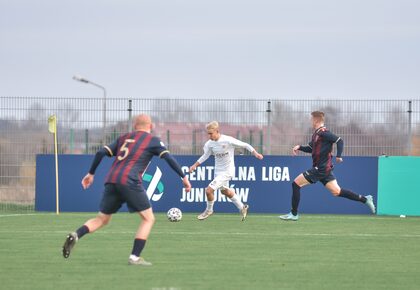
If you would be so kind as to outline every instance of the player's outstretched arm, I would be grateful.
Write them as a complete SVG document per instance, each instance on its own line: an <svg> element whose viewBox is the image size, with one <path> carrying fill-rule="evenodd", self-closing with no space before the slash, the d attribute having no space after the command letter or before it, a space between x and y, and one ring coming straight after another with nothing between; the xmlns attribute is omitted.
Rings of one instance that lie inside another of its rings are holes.
<svg viewBox="0 0 420 290"><path fill-rule="evenodd" d="M310 142L309 144L305 146L306 145L297 145L293 147L293 155L297 155L297 151L301 151L307 153L312 153L312 145Z"/></svg>
<svg viewBox="0 0 420 290"><path fill-rule="evenodd" d="M180 166L174 157L167 151L160 157L165 160L172 169L175 172L182 178L186 177Z"/></svg>
<svg viewBox="0 0 420 290"><path fill-rule="evenodd" d="M191 188L191 185L189 181L187 176L184 176L182 180L184 187L186 192L190 192Z"/></svg>
<svg viewBox="0 0 420 290"><path fill-rule="evenodd" d="M198 161L196 162L191 166L190 165L189 172L190 173L192 173L194 170L195 172L195 170L200 164Z"/></svg>
<svg viewBox="0 0 420 290"><path fill-rule="evenodd" d="M298 151L299 151L300 147L300 145L296 145L292 148L292 152L293 156L296 156Z"/></svg>
<svg viewBox="0 0 420 290"><path fill-rule="evenodd" d="M88 173L82 180L82 187L85 189L89 188L92 183L93 183L94 179L94 175L96 170L104 156L106 156L110 153L109 152L106 148L101 148L95 155L93 162L92 160L91 168L90 168Z"/></svg>
<svg viewBox="0 0 420 290"><path fill-rule="evenodd" d="M204 153L203 154L189 169L189 173L191 173L196 170L195 169L209 158L211 154L211 151L208 146L208 143L206 143L203 148L204 149Z"/></svg>
<svg viewBox="0 0 420 290"><path fill-rule="evenodd" d="M160 157L164 159L168 164L182 179L183 184L186 192L189 192L191 189L191 185L188 179L188 178L183 172L181 168L175 158L167 151Z"/></svg>
<svg viewBox="0 0 420 290"><path fill-rule="evenodd" d="M253 154L257 159L262 160L263 159L263 155L259 153L255 150L252 152Z"/></svg>
<svg viewBox="0 0 420 290"><path fill-rule="evenodd" d="M85 189L89 188L92 183L93 183L94 179L94 175L89 173L82 179L82 187Z"/></svg>
<svg viewBox="0 0 420 290"><path fill-rule="evenodd" d="M343 162L343 158L341 157L344 147L344 143L342 139L340 138L336 141L337 151L336 162L339 163Z"/></svg>
<svg viewBox="0 0 420 290"><path fill-rule="evenodd" d="M230 136L227 136L229 143L235 147L245 149L249 151L251 153L255 155L254 152L255 151L256 153L256 151L253 147L253 146L247 143Z"/></svg>

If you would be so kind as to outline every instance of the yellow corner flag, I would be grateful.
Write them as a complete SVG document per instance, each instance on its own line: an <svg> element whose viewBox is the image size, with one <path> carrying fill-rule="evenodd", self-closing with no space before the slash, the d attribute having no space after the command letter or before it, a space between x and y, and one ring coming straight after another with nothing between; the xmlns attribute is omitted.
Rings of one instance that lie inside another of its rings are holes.
<svg viewBox="0 0 420 290"><path fill-rule="evenodd" d="M57 138L57 119L55 114L51 115L48 119L48 128L49 132L54 134L54 144L55 164L56 186L56 213L58 216L59 212L59 190L58 171L58 157Z"/></svg>
<svg viewBox="0 0 420 290"><path fill-rule="evenodd" d="M49 132L52 133L56 133L56 124L57 118L56 120L56 115L52 115L48 118Z"/></svg>

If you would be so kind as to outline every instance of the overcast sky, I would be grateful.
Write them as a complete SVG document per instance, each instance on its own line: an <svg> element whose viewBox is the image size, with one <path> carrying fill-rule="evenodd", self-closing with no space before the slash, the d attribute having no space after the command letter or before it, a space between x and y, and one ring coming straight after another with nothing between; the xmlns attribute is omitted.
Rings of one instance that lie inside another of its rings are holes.
<svg viewBox="0 0 420 290"><path fill-rule="evenodd" d="M352 99L371 98L401 99L420 98L420 0L253 0L152 0L148 1L102 0L43 0L0 0L0 96L79 97L101 97L102 93L98 88L72 80L73 74L79 74L106 87L109 97L232 98L271 98L275 99L326 98Z"/></svg>

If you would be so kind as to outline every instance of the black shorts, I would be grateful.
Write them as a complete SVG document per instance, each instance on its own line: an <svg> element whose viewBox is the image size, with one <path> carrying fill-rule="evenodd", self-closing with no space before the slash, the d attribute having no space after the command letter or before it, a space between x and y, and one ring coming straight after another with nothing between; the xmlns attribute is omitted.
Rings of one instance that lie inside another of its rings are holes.
<svg viewBox="0 0 420 290"><path fill-rule="evenodd" d="M331 170L327 172L318 170L318 168L314 167L304 172L303 175L307 181L313 184L319 181L325 186L327 183L336 179L334 175Z"/></svg>
<svg viewBox="0 0 420 290"><path fill-rule="evenodd" d="M126 203L130 213L131 212L137 212L145 210L151 207L149 200L145 191L143 187L139 186L134 188L119 184L107 183L105 187L102 199L100 205L100 212L107 214L112 214L117 212L124 203Z"/></svg>

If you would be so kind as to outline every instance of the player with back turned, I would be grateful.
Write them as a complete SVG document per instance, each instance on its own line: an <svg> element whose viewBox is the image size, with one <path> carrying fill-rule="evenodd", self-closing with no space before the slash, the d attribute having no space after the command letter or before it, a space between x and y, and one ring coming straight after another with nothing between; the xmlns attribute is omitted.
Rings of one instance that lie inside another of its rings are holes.
<svg viewBox="0 0 420 290"><path fill-rule="evenodd" d="M299 145L293 146L293 154L296 155L297 151L301 151L312 154L313 163L313 167L296 177L292 185L292 208L290 214L279 216L280 219L290 221L298 221L298 208L300 200L300 192L301 188L309 184L313 184L319 181L335 196L341 197L360 202L366 204L374 214L375 212L375 206L371 195L363 196L355 193L349 190L340 188L333 173L332 156L331 151L335 143L337 147L336 163L343 162L342 155L344 144L342 139L331 132L324 126L324 122L325 116L323 112L319 111L315 111L311 113L311 120L314 131L312 139L307 146Z"/></svg>
<svg viewBox="0 0 420 290"><path fill-rule="evenodd" d="M116 213L125 202L129 211L138 213L142 221L136 233L134 243L128 262L131 265L151 266L151 263L144 260L140 255L153 226L155 219L148 197L143 187L141 178L149 163L153 156L158 156L166 161L169 165L182 179L183 184L187 192L192 188L187 178L176 161L171 155L159 138L155 137L150 134L152 127L152 123L151 118L147 115L137 115L134 120L134 127L135 131L121 136L116 141L109 145L104 147L97 152L88 173L82 180L82 185L85 190L93 183L95 171L104 156L116 157L105 179L105 187L100 205L100 210L98 214L95 218L89 220L75 232L69 233L63 246L63 257L68 258L72 249L78 240L82 238L85 234L92 233L104 226L111 220L112 214Z"/></svg>

